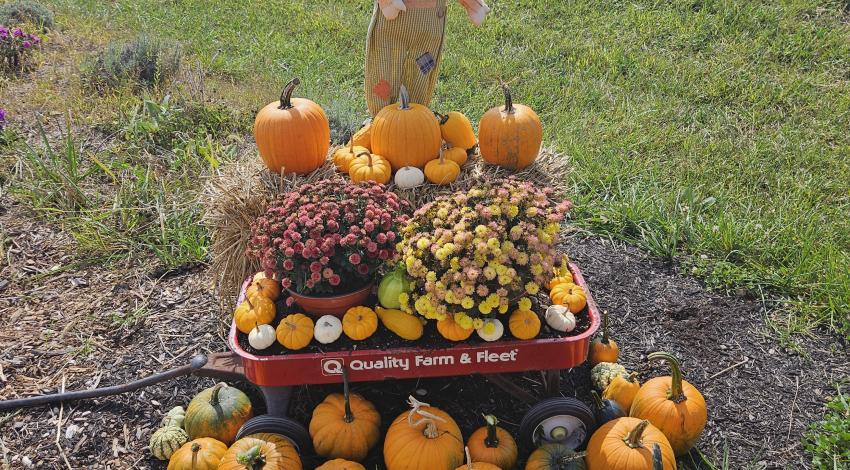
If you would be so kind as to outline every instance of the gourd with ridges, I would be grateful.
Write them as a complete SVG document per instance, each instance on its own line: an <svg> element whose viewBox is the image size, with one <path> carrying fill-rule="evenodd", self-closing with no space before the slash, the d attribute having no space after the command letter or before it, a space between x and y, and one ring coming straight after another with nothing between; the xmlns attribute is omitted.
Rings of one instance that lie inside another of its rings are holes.
<svg viewBox="0 0 850 470"><path fill-rule="evenodd" d="M469 338L475 330L464 328L454 320L453 315L447 315L446 318L437 321L437 329L439 334L444 338L451 341L463 341Z"/></svg>
<svg viewBox="0 0 850 470"><path fill-rule="evenodd" d="M468 446L465 450L466 460L466 464L459 467L455 470L501 470L500 467L491 463L483 461L473 461Z"/></svg>
<svg viewBox="0 0 850 470"><path fill-rule="evenodd" d="M171 426L175 426L181 428L183 427L183 423L185 416L185 409L181 406L176 406L169 410L163 418L160 425L162 427Z"/></svg>
<svg viewBox="0 0 850 470"><path fill-rule="evenodd" d="M210 437L228 444L233 442L240 427L253 416L251 403L248 397L240 390L223 383L219 383L212 387L205 389L193 398L188 406L185 414L184 427L190 438Z"/></svg>
<svg viewBox="0 0 850 470"><path fill-rule="evenodd" d="M227 450L227 446L223 443L213 438L199 438L186 443L171 456L167 470L217 470L219 466L221 459Z"/></svg>
<svg viewBox="0 0 850 470"><path fill-rule="evenodd" d="M596 365L591 368L591 381L595 389L600 391L604 391L616 376L628 377L629 374L625 367L616 363L603 362Z"/></svg>
<svg viewBox="0 0 850 470"><path fill-rule="evenodd" d="M223 456L218 470L302 470L301 460L294 446L286 438L273 434L265 433L247 436L235 442Z"/></svg>
<svg viewBox="0 0 850 470"><path fill-rule="evenodd" d="M375 311L384 326L391 331L400 337L407 340L413 341L421 338L424 332L423 326L420 320L416 317L400 310L392 309L386 309L376 305Z"/></svg>
<svg viewBox="0 0 850 470"><path fill-rule="evenodd" d="M273 321L276 313L276 308L273 302L267 297L263 295L255 295L251 296L246 296L244 301L238 306L234 312L234 322L238 330L245 334L249 334L256 325L261 324L268 324Z"/></svg>
<svg viewBox="0 0 850 470"><path fill-rule="evenodd" d="M432 183L438 185L445 185L454 182L458 177L460 173L460 166L455 162L445 158L445 153L441 149L438 159L430 161L426 164L424 171L427 180Z"/></svg>
<svg viewBox="0 0 850 470"><path fill-rule="evenodd" d="M364 466L358 463L343 459L335 459L326 462L320 466L315 469L317 470L366 470Z"/></svg>
<svg viewBox="0 0 850 470"><path fill-rule="evenodd" d="M349 169L349 175L353 183L359 183L373 181L378 183L385 184L389 182L392 176L392 169L389 162L383 157L377 154L370 153L369 151L363 151L356 156L356 158L351 161Z"/></svg>
<svg viewBox="0 0 850 470"><path fill-rule="evenodd" d="M539 318L535 312L528 310L517 309L510 315L508 324L511 334L518 339L527 340L534 338L539 334L541 323Z"/></svg>
<svg viewBox="0 0 850 470"><path fill-rule="evenodd" d="M283 318L278 326L276 330L276 337L279 343L289 350L299 350L309 345L313 338L314 330L314 323L311 318L301 313L293 313Z"/></svg>
<svg viewBox="0 0 850 470"><path fill-rule="evenodd" d="M161 428L155 431L150 438L149 447L152 455L159 460L167 460L171 457L173 453L189 440L189 436L184 430L179 427L169 425Z"/></svg>

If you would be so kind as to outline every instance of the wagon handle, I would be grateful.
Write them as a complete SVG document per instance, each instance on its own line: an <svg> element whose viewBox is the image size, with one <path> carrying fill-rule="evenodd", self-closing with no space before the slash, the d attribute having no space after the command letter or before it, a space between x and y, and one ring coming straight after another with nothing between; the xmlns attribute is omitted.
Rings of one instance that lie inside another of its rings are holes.
<svg viewBox="0 0 850 470"><path fill-rule="evenodd" d="M0 411L4 411L50 404L60 402L80 400L122 394L179 377L190 375L204 367L209 359L206 355L195 355L188 364L124 384L92 389L45 395L41 395L9 400L0 401Z"/></svg>

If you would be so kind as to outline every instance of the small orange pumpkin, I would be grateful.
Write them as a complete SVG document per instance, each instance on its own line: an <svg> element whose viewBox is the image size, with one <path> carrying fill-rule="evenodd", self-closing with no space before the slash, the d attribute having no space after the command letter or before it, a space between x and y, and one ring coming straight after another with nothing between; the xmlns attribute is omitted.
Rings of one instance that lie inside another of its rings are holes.
<svg viewBox="0 0 850 470"><path fill-rule="evenodd" d="M438 156L442 140L438 120L427 107L416 103L410 103L409 97L406 87L402 85L399 91L400 104L390 104L377 113L372 122L371 129L371 148L374 153L384 156L390 163L392 167L397 169L406 166L414 166L422 169L427 163Z"/></svg>
<svg viewBox="0 0 850 470"><path fill-rule="evenodd" d="M514 170L519 170L531 165L538 156L542 142L542 126L538 115L528 106L513 103L511 93L505 82L500 82L505 98L505 104L504 108L495 107L486 112L481 119L479 126L479 151L482 157L486 162Z"/></svg>
<svg viewBox="0 0 850 470"><path fill-rule="evenodd" d="M388 161L379 155L370 153L369 151L363 151L357 155L355 159L351 161L349 169L349 175L352 181L356 183L370 181L374 181L378 183L385 184L389 182L392 176L392 169Z"/></svg>
<svg viewBox="0 0 850 470"><path fill-rule="evenodd" d="M335 459L326 462L320 466L315 469L317 470L366 470L364 466L358 463L343 459Z"/></svg>
<svg viewBox="0 0 850 470"><path fill-rule="evenodd" d="M448 315L443 319L437 321L437 329L441 336L446 339L452 341L463 341L469 338L475 330L471 328L469 329L464 328L454 320L453 315Z"/></svg>
<svg viewBox="0 0 850 470"><path fill-rule="evenodd" d="M534 311L517 309L511 315L509 319L509 329L512 335L518 339L527 340L534 338L538 335L541 327L541 320Z"/></svg>
<svg viewBox="0 0 850 470"><path fill-rule="evenodd" d="M236 442L226 451L217 470L302 470L302 463L296 450L289 440L276 434L266 433L248 435Z"/></svg>
<svg viewBox="0 0 850 470"><path fill-rule="evenodd" d="M295 313L287 316L282 319L276 330L276 337L279 343L288 349L293 350L300 350L307 346L313 338L314 330L314 321L309 317L300 313Z"/></svg>
<svg viewBox="0 0 850 470"><path fill-rule="evenodd" d="M287 84L282 93L279 101L271 103L260 110L256 117L253 130L259 153L266 166L273 172L277 173L281 172L303 174L310 173L324 164L330 144L330 131L329 122L322 108L314 102L307 99L291 97L296 86L300 84L299 79L295 78Z"/></svg>
<svg viewBox="0 0 850 470"><path fill-rule="evenodd" d="M424 173L429 182L438 185L445 185L454 182L458 177L460 173L460 167L456 162L446 159L445 154L441 148L440 154L438 159L428 162L425 166Z"/></svg>
<svg viewBox="0 0 850 470"><path fill-rule="evenodd" d="M378 323L378 318L376 313L370 308L363 306L359 306L348 309L342 319L343 331L350 339L357 341L363 340L368 338L374 334L377 329Z"/></svg>
<svg viewBox="0 0 850 470"><path fill-rule="evenodd" d="M671 376L655 377L643 384L633 400L629 416L648 420L666 435L676 455L682 455L688 452L700 438L707 421L707 409L705 399L698 389L683 379L679 362L672 354L664 352L655 352L648 355L648 360L662 360L668 363L671 369Z"/></svg>
<svg viewBox="0 0 850 470"><path fill-rule="evenodd" d="M628 414L635 396L640 388L640 384L637 380L637 373L632 373L628 379L618 375L614 377L604 391L602 397L603 399L614 400Z"/></svg>
<svg viewBox="0 0 850 470"><path fill-rule="evenodd" d="M455 162L458 166L462 166L466 163L468 159L468 155L467 150L460 147L453 147L444 151L444 155L445 159Z"/></svg>
<svg viewBox="0 0 850 470"><path fill-rule="evenodd" d="M227 446L222 442L212 438L199 438L194 440L187 442L174 453L169 460L167 470L217 470L222 457L227 450Z"/></svg>
<svg viewBox="0 0 850 470"><path fill-rule="evenodd" d="M279 282L275 280L265 277L253 280L246 291L246 297L261 295L266 297L273 301L278 299L281 292L281 286Z"/></svg>
<svg viewBox="0 0 850 470"><path fill-rule="evenodd" d="M245 300L238 306L234 312L234 322L238 330L243 333L248 334L258 325L271 323L274 319L276 313L276 309L275 305L271 299L264 295L246 295Z"/></svg>
<svg viewBox="0 0 850 470"><path fill-rule="evenodd" d="M571 274L567 273L566 275L561 275L555 276L551 279L547 285L547 289L552 290L556 286L560 284L570 284L575 282Z"/></svg>
<svg viewBox="0 0 850 470"><path fill-rule="evenodd" d="M337 149L334 153L332 158L337 170L344 173L348 173L352 162L357 156L363 152L369 152L368 148L360 146L356 146L351 143L348 146Z"/></svg>
<svg viewBox="0 0 850 470"><path fill-rule="evenodd" d="M676 470L676 461L670 443L663 433L647 421L629 417L623 417L608 422L596 430L588 443L586 451L586 460L589 470L645 470L653 468L653 448L656 444L661 448L663 465L664 470Z"/></svg>
<svg viewBox="0 0 850 470"><path fill-rule="evenodd" d="M516 463L518 455L517 444L511 435L504 428L497 426L498 420L493 414L484 416L486 425L474 431L467 442L467 449L477 468L480 461L492 464L502 469L512 469Z"/></svg>
<svg viewBox="0 0 850 470"><path fill-rule="evenodd" d="M616 342L609 337L608 313L607 310L602 313L602 335L601 339L597 337L591 342L590 349L590 365L594 366L602 362L607 362L616 363L619 356L619 348Z"/></svg>
<svg viewBox="0 0 850 470"><path fill-rule="evenodd" d="M586 294L583 288L573 283L558 283L551 288L549 296L552 303L560 305L567 306L572 313L577 313L586 307Z"/></svg>
<svg viewBox="0 0 850 470"><path fill-rule="evenodd" d="M383 454L387 470L453 470L463 463L464 457L463 441L460 429L452 417L440 409L421 402L410 396L408 400L412 410L400 414L389 427L385 435Z"/></svg>
<svg viewBox="0 0 850 470"><path fill-rule="evenodd" d="M343 394L335 393L328 395L313 411L309 426L309 430L316 453L326 458L338 458L359 461L363 460L380 439L380 429L381 419L373 404L359 395L350 393L347 369L343 368Z"/></svg>

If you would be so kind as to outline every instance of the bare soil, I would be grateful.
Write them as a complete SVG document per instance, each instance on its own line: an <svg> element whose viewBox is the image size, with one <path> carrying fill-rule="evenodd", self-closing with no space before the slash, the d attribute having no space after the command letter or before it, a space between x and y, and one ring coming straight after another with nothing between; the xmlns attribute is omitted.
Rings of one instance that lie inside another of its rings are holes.
<svg viewBox="0 0 850 470"><path fill-rule="evenodd" d="M698 449L719 462L727 445L732 468L811 468L800 443L807 424L819 418L833 382L849 375L848 346L841 338L827 335L798 339L803 355L781 348L766 325L764 308L757 300L707 291L699 282L680 273L677 266L657 261L630 247L574 233L564 247L581 268L598 305L612 314L612 334L621 346L622 363L645 379L667 373L661 365L646 363L646 354L659 350L671 351L682 359L686 379L703 391L709 405L709 422ZM76 252L74 242L58 228L36 221L26 208L3 196L0 200L0 225L5 236L0 267L0 399L118 384L184 364L195 354L226 350L227 315L219 312L206 269L201 266L164 277L154 277L155 267L136 264L107 267ZM146 446L163 413L175 405L186 405L194 393L212 384L211 379L183 378L120 396L0 414L0 460L6 468L165 469L164 463L150 459ZM353 389L375 402L385 418L384 427L405 408L404 400L410 394L452 413L466 436L480 424L480 411L499 414L503 426L514 433L527 407L479 377L456 378L357 384ZM337 386L299 387L294 397L290 415L306 424L312 407ZM588 368L584 366L562 373L562 394L589 401ZM542 388L540 373L531 372L511 377L517 384L538 394ZM265 407L250 383L236 383L253 397L258 413ZM685 468L694 468L695 456L681 460ZM369 462L380 461L376 452Z"/></svg>

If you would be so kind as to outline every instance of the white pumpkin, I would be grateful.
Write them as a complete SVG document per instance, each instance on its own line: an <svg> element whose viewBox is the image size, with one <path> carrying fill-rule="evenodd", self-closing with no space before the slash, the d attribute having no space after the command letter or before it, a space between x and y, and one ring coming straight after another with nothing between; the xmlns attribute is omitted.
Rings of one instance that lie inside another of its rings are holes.
<svg viewBox="0 0 850 470"><path fill-rule="evenodd" d="M326 315L319 318L316 322L314 328L314 336L316 340L323 344L330 344L337 340L342 335L342 324L339 318L332 315Z"/></svg>
<svg viewBox="0 0 850 470"><path fill-rule="evenodd" d="M248 337L248 341L251 347L257 350L262 350L267 348L276 342L276 329L270 325L266 324L264 325L256 325L254 329L251 330Z"/></svg>
<svg viewBox="0 0 850 470"><path fill-rule="evenodd" d="M425 179L424 173L417 167L406 166L399 169L396 173L394 180L397 186L402 189L409 189L423 184Z"/></svg>
<svg viewBox="0 0 850 470"><path fill-rule="evenodd" d="M545 319L547 324L556 331L565 332L569 332L576 328L576 319L573 313L571 313L567 307L560 305L550 305L545 312Z"/></svg>
<svg viewBox="0 0 850 470"><path fill-rule="evenodd" d="M479 337L488 342L496 341L502 337L504 333L504 326L500 320L496 319L486 319L481 327L476 330Z"/></svg>

